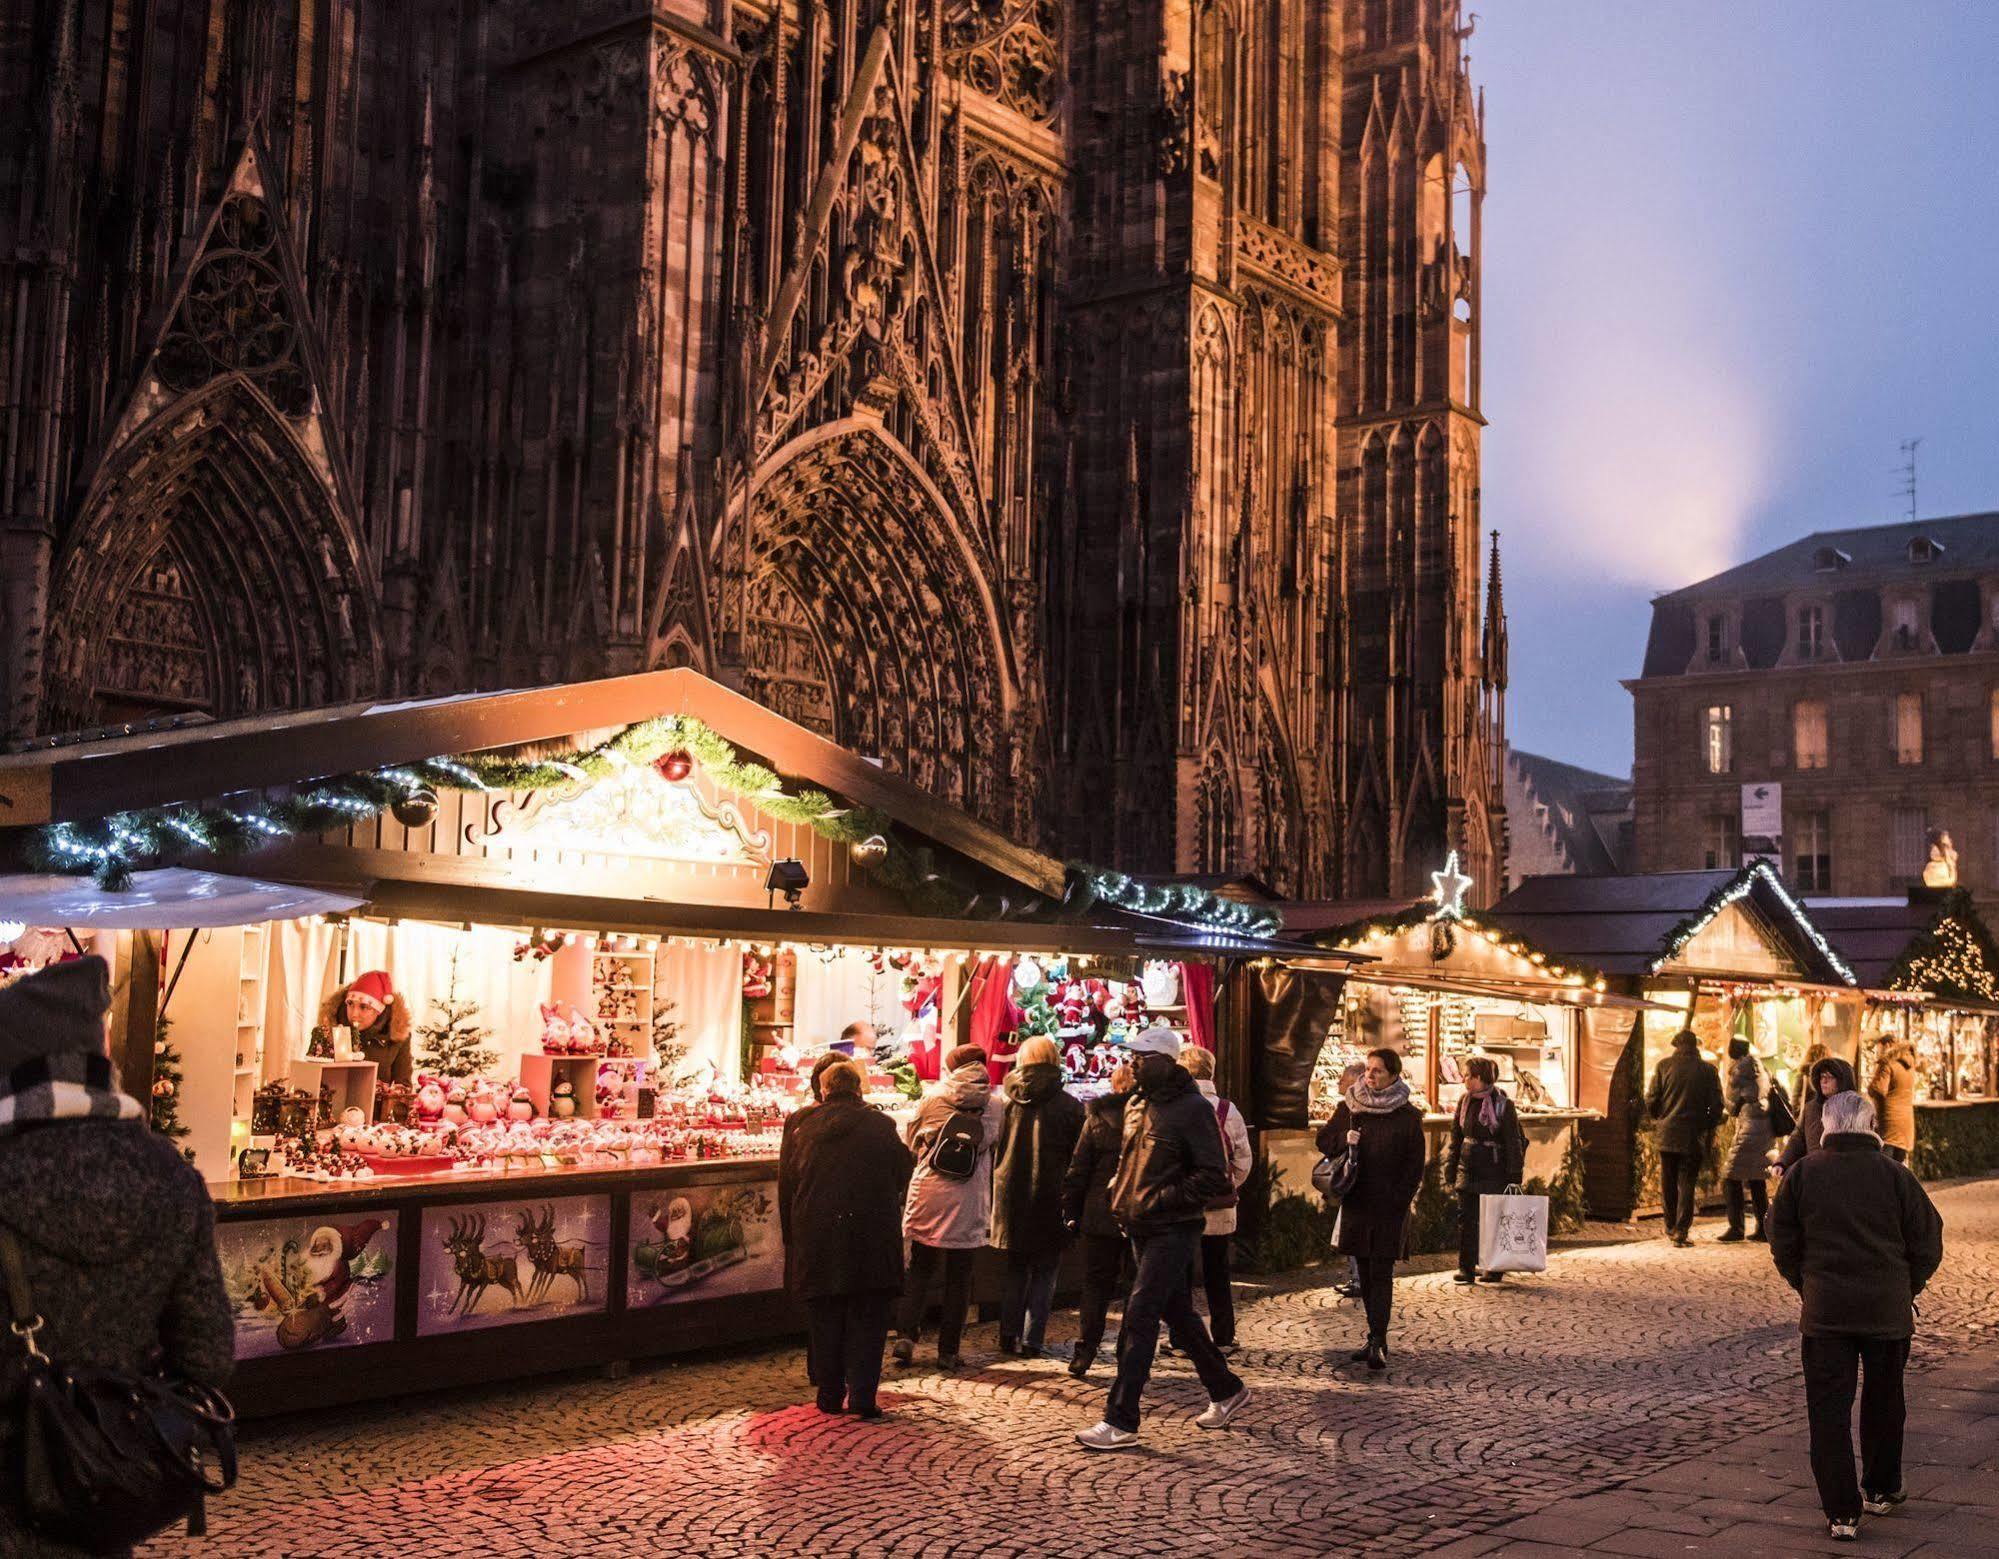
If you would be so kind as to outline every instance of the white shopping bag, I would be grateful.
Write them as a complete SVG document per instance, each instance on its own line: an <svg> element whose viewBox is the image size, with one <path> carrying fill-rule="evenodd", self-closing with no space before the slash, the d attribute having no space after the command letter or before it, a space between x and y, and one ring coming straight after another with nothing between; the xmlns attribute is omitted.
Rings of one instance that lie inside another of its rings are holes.
<svg viewBox="0 0 1999 1559"><path fill-rule="evenodd" d="M1487 1194L1480 1196L1479 1266L1487 1272L1540 1271L1546 1270L1549 1198L1512 1190L1500 1195Z"/></svg>

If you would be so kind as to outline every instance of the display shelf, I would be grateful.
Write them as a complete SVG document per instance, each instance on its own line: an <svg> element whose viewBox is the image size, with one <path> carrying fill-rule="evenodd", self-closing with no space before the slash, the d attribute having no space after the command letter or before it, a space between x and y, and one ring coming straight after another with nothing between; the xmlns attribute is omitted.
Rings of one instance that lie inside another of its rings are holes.
<svg viewBox="0 0 1999 1559"><path fill-rule="evenodd" d="M599 1068L607 1058L595 1056L553 1056L543 1053L526 1053L520 1059L520 1081L541 1116L548 1116L555 1085L566 1080L574 1091L577 1117L594 1118L599 1114L596 1093L596 1080Z"/></svg>
<svg viewBox="0 0 1999 1559"><path fill-rule="evenodd" d="M374 1106L378 1068L375 1062L363 1060L341 1060L295 1057L289 1062L288 1077L293 1087L309 1092L322 1091L331 1096L330 1117L336 1123L346 1108L359 1108L372 1119Z"/></svg>

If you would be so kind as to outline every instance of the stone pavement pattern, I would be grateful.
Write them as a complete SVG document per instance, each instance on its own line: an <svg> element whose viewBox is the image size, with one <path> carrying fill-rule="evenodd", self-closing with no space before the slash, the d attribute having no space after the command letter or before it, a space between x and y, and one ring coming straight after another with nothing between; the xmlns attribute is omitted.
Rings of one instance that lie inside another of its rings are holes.
<svg viewBox="0 0 1999 1559"><path fill-rule="evenodd" d="M1230 1431L1206 1434L1191 1424L1203 1396L1186 1367L1166 1365L1149 1390L1143 1451L1090 1457L1069 1436L1101 1415L1108 1371L1078 1384L1055 1361L1013 1361L992 1353L990 1325L970 1334L964 1374L890 1370L883 1425L822 1417L806 1404L801 1352L791 1348L647 1367L619 1381L572 1377L323 1413L249 1432L240 1487L212 1511L208 1555L588 1555L684 1551L723 1558L784 1552L896 1556L1217 1554L1854 1552L1827 1544L1806 1484L1794 1303L1759 1244L1714 1245L1676 1252L1657 1239L1560 1251L1548 1276L1464 1290L1440 1270L1399 1282L1391 1371L1376 1380L1344 1360L1363 1330L1355 1309L1315 1277L1244 1294L1240 1370L1256 1397ZM1925 1298L1913 1380L1912 1489L1961 1498L1963 1520L1989 1517L1999 1462L1999 1179L1935 1191L1946 1220L1947 1263ZM1860 1552L1906 1554L1936 1540L1933 1519L1914 1509L1873 1525ZM1976 1556L1999 1527L1943 1551ZM1744 1522L1762 1536L1746 1545L1731 1535Z"/></svg>

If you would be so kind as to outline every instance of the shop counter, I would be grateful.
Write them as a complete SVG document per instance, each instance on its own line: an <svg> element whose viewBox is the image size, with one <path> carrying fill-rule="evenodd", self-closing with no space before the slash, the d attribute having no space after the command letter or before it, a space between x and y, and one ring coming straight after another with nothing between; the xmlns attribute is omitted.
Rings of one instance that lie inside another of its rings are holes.
<svg viewBox="0 0 1999 1559"><path fill-rule="evenodd" d="M784 1293L774 1158L738 1158L631 1167L570 1166L335 1183L279 1179L216 1185L217 1246L237 1321L235 1400L246 1417L799 1333L804 1319Z"/></svg>

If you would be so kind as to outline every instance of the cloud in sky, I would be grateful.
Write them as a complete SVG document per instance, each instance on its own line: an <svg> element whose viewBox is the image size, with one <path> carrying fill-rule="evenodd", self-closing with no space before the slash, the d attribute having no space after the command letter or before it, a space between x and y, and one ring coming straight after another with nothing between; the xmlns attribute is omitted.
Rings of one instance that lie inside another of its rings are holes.
<svg viewBox="0 0 1999 1559"><path fill-rule="evenodd" d="M1999 508L1999 418L1990 392L1999 349L1999 138L1988 104L1999 69L1999 0L1932 0L1886 9L1875 0L1749 5L1727 0L1483 0L1470 53L1488 101L1489 188L1485 209L1483 515L1505 533L1514 658L1508 727L1521 746L1619 772L1629 767L1630 701L1617 680L1637 673L1652 597L1810 531L1898 519L1893 468L1900 439L1923 433L1922 513Z"/></svg>

